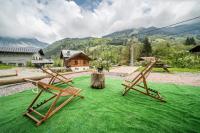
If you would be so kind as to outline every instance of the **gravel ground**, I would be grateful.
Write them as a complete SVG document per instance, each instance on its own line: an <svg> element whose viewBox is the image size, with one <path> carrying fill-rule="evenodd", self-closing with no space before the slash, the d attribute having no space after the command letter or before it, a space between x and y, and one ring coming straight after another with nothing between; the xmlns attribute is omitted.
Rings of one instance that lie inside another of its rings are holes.
<svg viewBox="0 0 200 133"><path fill-rule="evenodd" d="M148 81L156 82L161 83L172 83L176 84L185 85L200 86L200 73L176 73L172 74L164 73L151 73L148 78ZM20 83L18 84L8 85L4 86L0 86L0 96L4 96L11 95L18 92L21 92L28 89L34 88L35 86L30 83ZM107 71L106 76L123 79L132 79L137 73L138 72L133 73L133 74L126 77L121 77L117 72L116 74L112 72L113 73L108 73ZM91 73L89 72L84 72L80 73L77 73L66 75L66 77L71 78L73 78L85 75L89 75ZM46 79L43 79L43 81L48 81L47 77Z"/></svg>
<svg viewBox="0 0 200 133"><path fill-rule="evenodd" d="M155 82L162 83L172 83L181 85L185 85L200 86L200 73L172 73L174 74L166 73L151 73L148 78L148 81L151 81L157 83ZM137 72L133 73L133 74L126 77L123 78L125 79L132 79L132 77L133 77L137 74L139 73Z"/></svg>
<svg viewBox="0 0 200 133"><path fill-rule="evenodd" d="M21 83L8 85L0 86L0 96L5 96L14 94L18 92L22 92L22 91L34 88L36 87L32 84L30 83L25 82L27 83ZM89 72L81 72L83 73L78 73L70 74L66 75L66 77L71 78L80 77L78 76L87 75L91 73ZM48 82L49 78L46 78L41 81Z"/></svg>
<svg viewBox="0 0 200 133"><path fill-rule="evenodd" d="M131 66L119 66L121 67L117 67L110 70L109 73L114 73L124 75L130 74L136 71L139 67Z"/></svg>

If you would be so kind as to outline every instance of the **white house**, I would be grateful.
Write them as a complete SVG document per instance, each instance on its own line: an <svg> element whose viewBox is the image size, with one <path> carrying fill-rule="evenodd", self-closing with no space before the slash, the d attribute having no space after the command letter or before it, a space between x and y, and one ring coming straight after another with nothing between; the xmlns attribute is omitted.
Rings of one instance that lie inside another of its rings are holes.
<svg viewBox="0 0 200 133"><path fill-rule="evenodd" d="M36 65L52 64L53 62L54 61L50 60L44 58L44 53L42 49L35 48L29 47L0 47L0 63L11 65L20 66L26 66L27 62L31 62Z"/></svg>

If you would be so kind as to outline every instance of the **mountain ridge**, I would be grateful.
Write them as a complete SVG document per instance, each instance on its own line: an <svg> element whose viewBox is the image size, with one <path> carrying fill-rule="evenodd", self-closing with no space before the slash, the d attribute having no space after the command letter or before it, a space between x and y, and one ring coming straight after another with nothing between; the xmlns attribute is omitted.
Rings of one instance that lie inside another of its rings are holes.
<svg viewBox="0 0 200 133"><path fill-rule="evenodd" d="M3 47L29 47L40 48L44 48L48 46L49 44L45 42L40 41L34 38L18 38L4 37L0 36L0 46Z"/></svg>
<svg viewBox="0 0 200 133"><path fill-rule="evenodd" d="M149 35L167 35L178 35L194 34L192 35L200 34L200 22L195 22L197 23L187 24L179 25L172 27L161 28L152 26L147 28L142 27L138 28L125 29L125 30L118 31L108 34L102 37L105 38L117 38L130 37L136 35L144 35L142 36ZM183 32L185 33L182 33Z"/></svg>

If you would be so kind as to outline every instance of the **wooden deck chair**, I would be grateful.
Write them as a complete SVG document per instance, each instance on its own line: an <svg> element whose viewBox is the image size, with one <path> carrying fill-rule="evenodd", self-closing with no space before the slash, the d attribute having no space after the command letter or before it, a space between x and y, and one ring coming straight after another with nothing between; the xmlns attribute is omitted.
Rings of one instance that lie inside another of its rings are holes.
<svg viewBox="0 0 200 133"><path fill-rule="evenodd" d="M68 78L65 77L57 72L53 72L50 68L41 68L42 71L51 76L50 81L49 79L49 84L54 84L56 79L60 81L59 82L66 84L69 84L67 83L72 82L72 79Z"/></svg>
<svg viewBox="0 0 200 133"><path fill-rule="evenodd" d="M47 84L43 82L39 81L35 81L27 79L24 80L32 82L35 86L36 84L40 90L36 97L34 98L32 102L27 109L27 111L23 114L26 116L30 118L35 121L37 126L38 126L43 122L45 121L55 113L58 111L73 99L78 96L82 98L85 98L79 94L81 91L82 90L74 87L69 86L68 88L62 89L58 87L52 86L54 85ZM53 100L53 101L50 106L48 110L45 114L43 114L36 110L37 109L51 100ZM37 104L39 100L38 101L39 97L45 92L52 94L52 95L50 98L46 99L38 104ZM66 97L65 101L60 104L60 105L56 107L56 103L57 104L59 100L62 96ZM35 115L39 116L37 117L36 119ZM39 120L38 117L40 118Z"/></svg>
<svg viewBox="0 0 200 133"><path fill-rule="evenodd" d="M159 95L161 94L157 91L149 88L147 84L147 78L149 75L153 67L156 63L158 61L154 60L150 62L138 75L133 78L133 80L129 81L125 80L125 82L121 85L125 86L123 94L123 96L130 90L135 90L141 93L156 99L163 102L167 102ZM140 84L143 83L143 85Z"/></svg>

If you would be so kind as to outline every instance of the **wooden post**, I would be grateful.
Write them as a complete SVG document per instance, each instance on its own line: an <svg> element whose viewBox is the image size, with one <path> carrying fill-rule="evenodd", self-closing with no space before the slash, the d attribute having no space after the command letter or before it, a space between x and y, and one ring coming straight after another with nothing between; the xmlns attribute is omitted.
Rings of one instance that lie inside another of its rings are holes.
<svg viewBox="0 0 200 133"><path fill-rule="evenodd" d="M105 86L105 77L104 73L95 72L91 74L91 86L92 88L103 89Z"/></svg>

